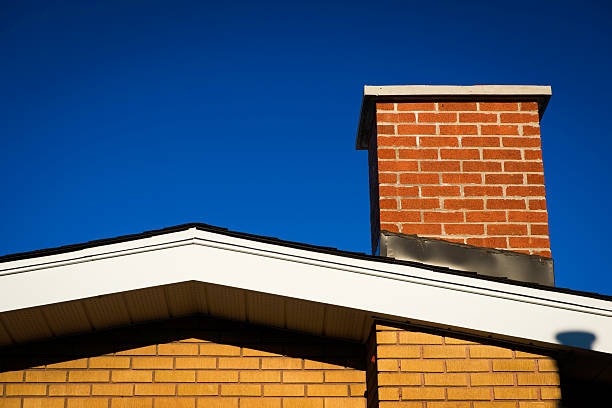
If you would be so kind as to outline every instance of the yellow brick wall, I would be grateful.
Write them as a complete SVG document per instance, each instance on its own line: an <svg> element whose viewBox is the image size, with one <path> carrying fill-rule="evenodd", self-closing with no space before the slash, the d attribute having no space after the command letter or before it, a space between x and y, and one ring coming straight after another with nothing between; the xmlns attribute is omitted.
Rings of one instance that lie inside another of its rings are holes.
<svg viewBox="0 0 612 408"><path fill-rule="evenodd" d="M370 341L369 356L368 387L377 386L376 398L368 398L368 407L395 408L541 408L557 407L561 397L558 372L555 360L548 357L507 348L404 329L387 325L376 325Z"/></svg>
<svg viewBox="0 0 612 408"><path fill-rule="evenodd" d="M66 343L42 344L5 352L0 356L13 369L0 369L0 408L33 408L37 407L80 408L141 408L203 408L365 408L365 370L364 352L362 346L225 322L220 326L210 319L182 331L165 325L152 325L143 332L137 329L123 330L110 335L89 336ZM165 332L165 342L146 345L147 332L154 338ZM135 336L140 344L132 348ZM121 342L132 344L127 349ZM61 358L67 354L71 354L70 358Z"/></svg>

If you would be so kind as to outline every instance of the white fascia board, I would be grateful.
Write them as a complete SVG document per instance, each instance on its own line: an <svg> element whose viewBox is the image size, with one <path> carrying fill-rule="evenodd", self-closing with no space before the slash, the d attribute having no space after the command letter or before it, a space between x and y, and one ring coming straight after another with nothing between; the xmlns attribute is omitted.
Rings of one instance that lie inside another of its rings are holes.
<svg viewBox="0 0 612 408"><path fill-rule="evenodd" d="M462 86L434 85L399 85L375 86L365 85L364 90L364 96L451 96L455 97L462 96L517 96L521 95L538 96L549 96L553 94L550 86L527 85L484 85Z"/></svg>
<svg viewBox="0 0 612 408"><path fill-rule="evenodd" d="M0 312L45 305L155 286L191 281L199 281L345 307L403 319L411 319L552 344L560 344L557 334L573 331L589 332L595 336L593 350L612 354L612 302L604 300L437 272L416 267L359 259L255 241L194 229L129 242L113 244L67 253L0 264Z"/></svg>

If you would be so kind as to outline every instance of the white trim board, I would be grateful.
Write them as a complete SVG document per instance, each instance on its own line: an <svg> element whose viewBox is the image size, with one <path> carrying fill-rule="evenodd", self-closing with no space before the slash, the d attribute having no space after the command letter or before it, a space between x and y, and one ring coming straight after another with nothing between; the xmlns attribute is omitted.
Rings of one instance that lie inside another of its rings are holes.
<svg viewBox="0 0 612 408"><path fill-rule="evenodd" d="M587 332L596 337L591 350L612 353L612 302L604 300L433 271L416 267L359 259L260 242L191 228L187 230L60 254L0 263L0 313L128 291L190 281L197 281L353 309L403 320L410 319L455 327L553 345L561 345L558 335L567 332Z"/></svg>

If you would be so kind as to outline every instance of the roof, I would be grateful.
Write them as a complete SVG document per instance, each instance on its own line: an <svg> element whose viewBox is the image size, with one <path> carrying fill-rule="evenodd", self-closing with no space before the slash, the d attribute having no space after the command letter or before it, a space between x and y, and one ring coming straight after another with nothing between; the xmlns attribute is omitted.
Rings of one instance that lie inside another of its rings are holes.
<svg viewBox="0 0 612 408"><path fill-rule="evenodd" d="M375 86L365 85L364 90L356 142L357 150L367 149L374 125L375 119L375 109L374 104L378 102L441 101L533 101L538 103L540 117L542 117L552 93L551 86L517 85L484 85L462 86L420 85L399 85Z"/></svg>
<svg viewBox="0 0 612 408"><path fill-rule="evenodd" d="M563 332L590 332L597 338L591 349L612 354L612 298L605 296L475 275L414 262L407 262L235 232L203 224L184 224L175 227L63 247L0 257L0 345L18 344L48 337L99 330L109 327L198 313L364 342L373 319L382 319L488 337L501 340L552 348L581 346L564 342Z"/></svg>

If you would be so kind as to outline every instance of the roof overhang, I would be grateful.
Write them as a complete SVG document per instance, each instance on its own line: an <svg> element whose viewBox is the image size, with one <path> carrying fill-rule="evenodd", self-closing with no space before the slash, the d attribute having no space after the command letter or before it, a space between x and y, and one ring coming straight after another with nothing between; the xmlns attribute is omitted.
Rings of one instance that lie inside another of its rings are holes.
<svg viewBox="0 0 612 408"><path fill-rule="evenodd" d="M108 327L198 313L284 328L326 336L364 341L373 319L381 319L451 330L460 333L482 335L501 340L549 348L586 347L582 344L568 344L564 333L576 332L589 333L595 338L590 350L612 354L612 304L611 300L464 276L407 264L388 262L379 258L287 245L280 241L251 239L247 236L193 227L100 245L0 263L0 345L23 343L49 337L98 330Z"/></svg>
<svg viewBox="0 0 612 408"><path fill-rule="evenodd" d="M537 102L540 118L542 117L552 93L551 86L517 85L483 85L461 86L423 85L407 85L373 86L365 85L364 90L356 142L356 146L358 150L368 149L369 141L375 125L375 102L408 102L431 101L532 101Z"/></svg>

